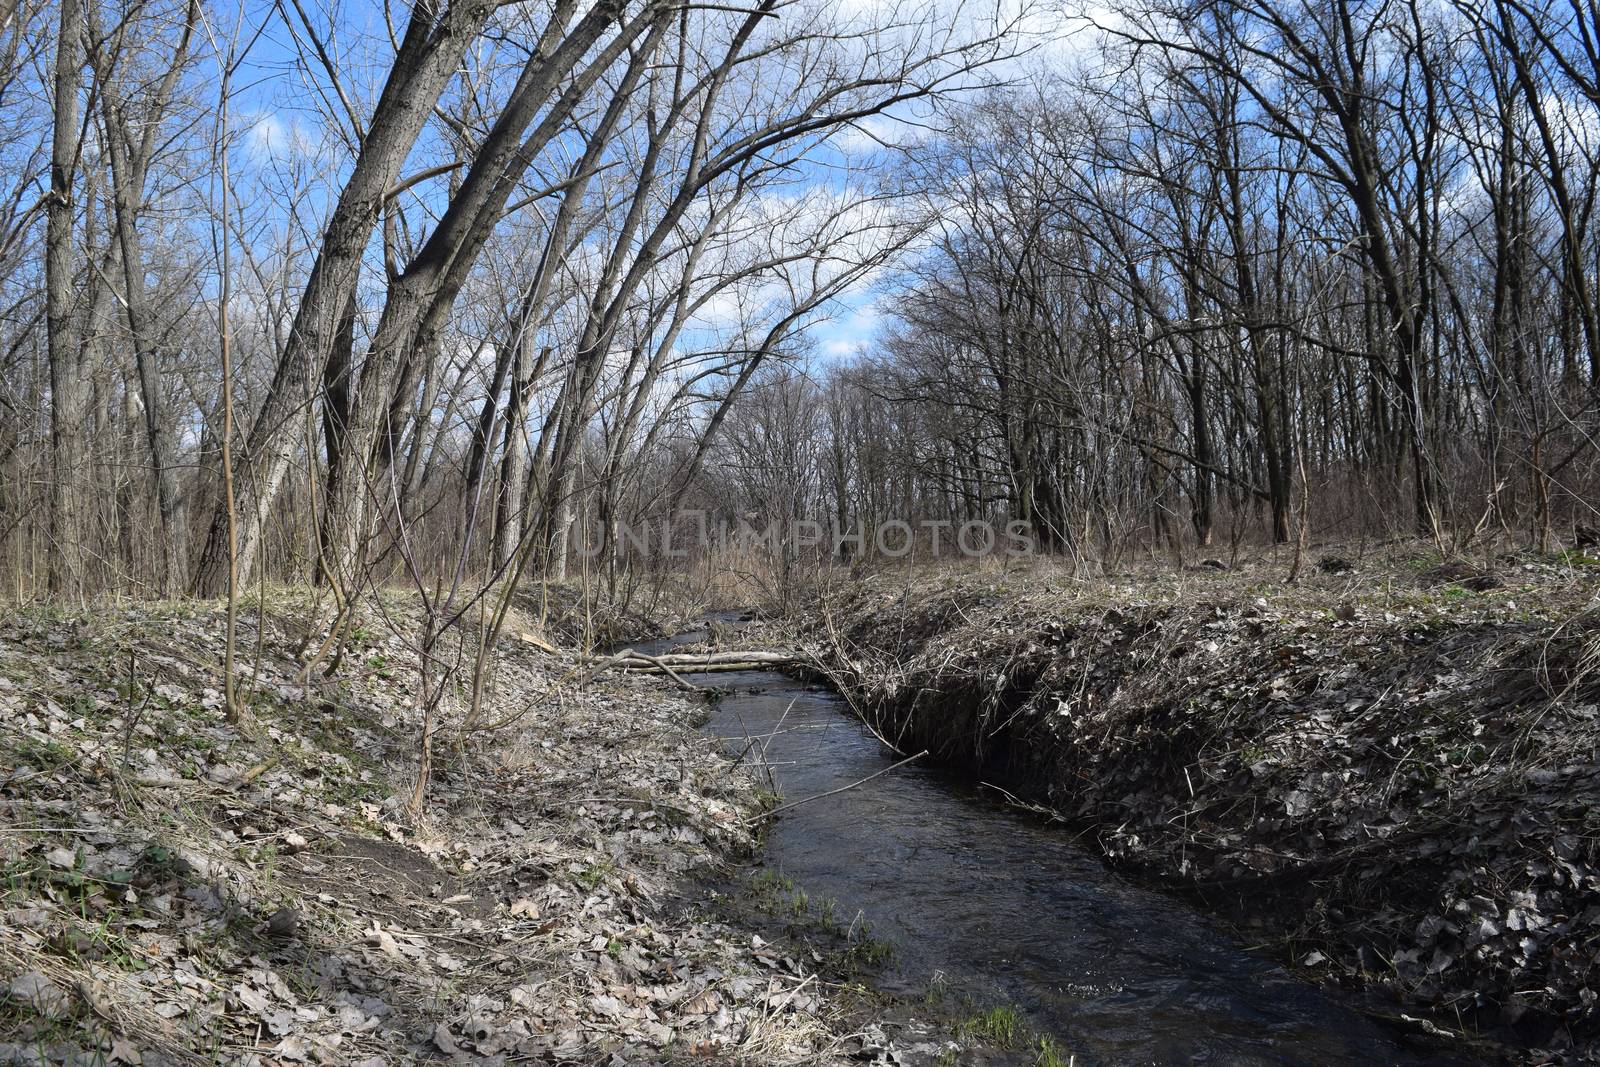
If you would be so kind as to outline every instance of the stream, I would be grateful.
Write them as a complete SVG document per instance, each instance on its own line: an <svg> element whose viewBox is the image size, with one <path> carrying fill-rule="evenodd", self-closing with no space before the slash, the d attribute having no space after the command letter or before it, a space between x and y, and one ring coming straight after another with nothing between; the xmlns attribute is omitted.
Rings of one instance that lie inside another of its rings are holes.
<svg viewBox="0 0 1600 1067"><path fill-rule="evenodd" d="M918 995L935 979L982 1007L1009 1003L1032 1031L1053 1037L1078 1065L1453 1064L1489 1062L1474 1053L1363 1014L1355 996L1321 990L1248 947L1240 934L1182 902L1121 878L1063 830L1000 801L991 791L939 769L912 764L778 815L767 840L763 861L805 890L814 902L831 897L841 924L859 916L896 951L874 984L890 992ZM756 736L785 802L808 797L860 781L898 759L853 717L842 696L773 672L687 674L696 684L731 687L705 727L739 752ZM632 647L651 654L707 639L700 630Z"/></svg>

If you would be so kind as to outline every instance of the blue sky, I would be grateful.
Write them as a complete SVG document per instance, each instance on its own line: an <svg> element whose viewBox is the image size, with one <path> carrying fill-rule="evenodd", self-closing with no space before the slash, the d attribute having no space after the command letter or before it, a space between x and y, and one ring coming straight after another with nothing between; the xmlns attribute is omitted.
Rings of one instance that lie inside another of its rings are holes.
<svg viewBox="0 0 1600 1067"><path fill-rule="evenodd" d="M238 90L233 105L245 164L261 173L294 157L316 156L315 162L342 173L350 165L346 152L328 156L323 145L321 99L333 99L326 74L314 62L306 69L283 16L297 19L292 2L285 0L281 7L258 0L241 0L240 18L245 27L263 27L237 77ZM357 81L381 69L376 59L389 48L381 7L371 3L348 3L330 10L307 0L300 0L306 15L320 25L344 77L353 79L346 89L359 100L375 96L379 85ZM878 142L925 136L921 122L899 123L892 114L865 121L860 129L846 130L798 171L802 183L836 184L842 171L882 168L885 152ZM870 282L856 286L814 321L807 331L815 356L823 361L841 358L869 348L883 318L875 285ZM319 216L336 186L336 178L307 200L307 213ZM427 143L415 149L404 173L414 173L430 161ZM844 0L839 11L871 11L878 0ZM416 192L437 202L445 185L442 180ZM393 16L402 19L406 12L400 7Z"/></svg>

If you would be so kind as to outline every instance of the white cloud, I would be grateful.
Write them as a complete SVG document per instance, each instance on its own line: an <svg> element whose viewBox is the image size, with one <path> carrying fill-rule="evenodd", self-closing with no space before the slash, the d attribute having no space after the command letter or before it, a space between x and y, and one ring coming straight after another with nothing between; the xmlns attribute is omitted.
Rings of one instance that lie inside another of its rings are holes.
<svg viewBox="0 0 1600 1067"><path fill-rule="evenodd" d="M870 155L887 145L892 146L904 140L906 127L886 115L875 115L859 120L829 142L842 153L848 156Z"/></svg>
<svg viewBox="0 0 1600 1067"><path fill-rule="evenodd" d="M245 140L250 155L264 159L278 159L309 156L313 151L312 138L299 119L292 116L286 119L277 113L261 112L246 120L250 123L245 131Z"/></svg>
<svg viewBox="0 0 1600 1067"><path fill-rule="evenodd" d="M854 356L864 351L868 343L866 339L860 338L836 338L825 341L819 346L823 355L830 358L844 358Z"/></svg>

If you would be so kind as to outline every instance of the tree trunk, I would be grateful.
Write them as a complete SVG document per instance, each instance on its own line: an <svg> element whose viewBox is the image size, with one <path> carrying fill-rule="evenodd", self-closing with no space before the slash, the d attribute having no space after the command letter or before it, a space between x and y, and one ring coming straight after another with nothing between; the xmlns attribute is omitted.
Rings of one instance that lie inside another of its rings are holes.
<svg viewBox="0 0 1600 1067"><path fill-rule="evenodd" d="M544 348L536 361L529 356L533 346L531 331L526 331L521 343L517 367L512 379L506 414L506 447L502 458L499 491L496 510L492 560L495 568L500 569L509 565L523 536L528 456L526 433L529 394L533 384L551 354L550 348Z"/></svg>
<svg viewBox="0 0 1600 1067"><path fill-rule="evenodd" d="M440 94L459 69L461 58L498 5L487 0L460 0L440 12L437 4L416 3L353 169L334 208L284 350L279 359L271 383L246 440L247 473L237 484L237 506L241 523L237 553L241 582L248 576L258 550L264 525L295 451L294 413L314 401L310 384L320 380L343 317L354 295L363 257L382 206ZM228 509L218 505L192 583L199 596L217 596L225 588L229 572Z"/></svg>
<svg viewBox="0 0 1600 1067"><path fill-rule="evenodd" d="M393 461L382 446L396 385L395 374L405 353L427 350L436 339L463 283L520 177L545 146L556 137L589 88L648 24L666 27L665 7L653 8L621 30L564 90L556 90L624 11L620 0L606 0L590 9L569 33L564 21L573 6L564 0L523 70L506 106L475 157L463 184L421 250L391 286L357 385L338 497L330 497L326 513L336 529L338 558L351 558L366 537L372 515L364 486ZM545 114L525 141L522 136L542 108ZM642 69L643 62L636 57L633 69Z"/></svg>
<svg viewBox="0 0 1600 1067"><path fill-rule="evenodd" d="M322 384L322 415L323 445L327 463L324 490L326 496L336 495L338 490L333 484L341 475L343 465L341 460L346 440L350 401L350 378L353 372L356 309L353 297L347 304L323 371ZM318 528L319 561L313 577L319 582L326 582L336 588L344 588L352 575L334 571L334 556L330 548L331 528L325 510ZM314 455L307 462L316 462Z"/></svg>
<svg viewBox="0 0 1600 1067"><path fill-rule="evenodd" d="M45 275L47 310L47 346L50 369L52 433L51 529L53 543L48 568L50 591L61 596L80 596L85 590L83 527L88 507L88 461L85 427L89 398L89 382L74 316L76 287L73 262L74 182L80 146L79 77L82 52L82 13L79 0L61 0L54 82L54 117L47 216Z"/></svg>

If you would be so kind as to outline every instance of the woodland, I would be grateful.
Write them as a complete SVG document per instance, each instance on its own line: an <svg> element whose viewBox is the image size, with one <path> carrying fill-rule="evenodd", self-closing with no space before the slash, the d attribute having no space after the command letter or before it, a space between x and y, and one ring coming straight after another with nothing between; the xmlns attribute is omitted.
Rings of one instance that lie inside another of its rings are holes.
<svg viewBox="0 0 1600 1067"><path fill-rule="evenodd" d="M1593 538L1600 350L1595 221L1600 17L1585 3L1142 4L1116 11L921 5L426 4L404 9L77 2L16 4L0 27L6 188L0 220L0 560L11 599L216 596L255 580L323 583L344 599L392 582L501 583L567 575L580 526L595 570L617 581L617 527L686 508L767 519L804 516L867 532L889 519L1024 521L1041 547L1091 571L1133 556L1317 537L1416 535L1448 548L1487 533L1547 552Z"/></svg>
<svg viewBox="0 0 1600 1067"><path fill-rule="evenodd" d="M1594 1062L1600 907L1600 4L1593 0L989 0L0 0L0 1063L1031 1063L1120 1062L1074 1046L1023 1007L874 988L894 949L762 860L783 818L911 763L974 777L1123 876L1245 931L1246 948L1430 1045L1429 1062ZM725 751L702 731L781 672L836 694L890 763L818 797L784 797L763 737ZM638 650L679 630L699 637L668 653Z"/></svg>

